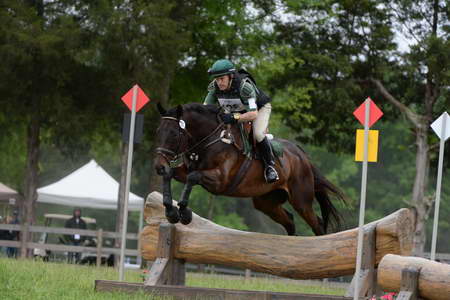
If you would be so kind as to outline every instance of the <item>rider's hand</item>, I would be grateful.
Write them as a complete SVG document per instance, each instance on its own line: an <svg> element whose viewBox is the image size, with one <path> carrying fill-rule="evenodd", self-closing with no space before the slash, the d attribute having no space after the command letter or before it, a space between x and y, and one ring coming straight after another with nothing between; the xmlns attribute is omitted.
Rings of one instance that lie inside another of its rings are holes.
<svg viewBox="0 0 450 300"><path fill-rule="evenodd" d="M225 125L226 124L233 124L237 123L237 119L235 119L233 114L229 113L224 113L226 114L222 114L221 118Z"/></svg>

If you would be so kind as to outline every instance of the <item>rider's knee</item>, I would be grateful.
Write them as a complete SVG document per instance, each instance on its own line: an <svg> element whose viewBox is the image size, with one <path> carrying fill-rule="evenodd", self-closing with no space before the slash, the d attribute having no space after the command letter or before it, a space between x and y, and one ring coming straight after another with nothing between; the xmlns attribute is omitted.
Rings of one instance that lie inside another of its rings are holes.
<svg viewBox="0 0 450 300"><path fill-rule="evenodd" d="M265 130L255 130L254 133L255 138L258 143L264 140L265 136Z"/></svg>

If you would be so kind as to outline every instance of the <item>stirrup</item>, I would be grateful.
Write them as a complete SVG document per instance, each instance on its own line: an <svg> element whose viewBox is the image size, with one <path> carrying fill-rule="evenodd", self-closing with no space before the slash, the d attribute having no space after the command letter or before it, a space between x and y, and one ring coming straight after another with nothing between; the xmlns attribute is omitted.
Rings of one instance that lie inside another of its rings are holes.
<svg viewBox="0 0 450 300"><path fill-rule="evenodd" d="M264 171L264 176L267 183L273 183L279 180L279 176L277 172L274 167L269 165L269 166L266 167ZM267 176L271 169L273 175L274 173L276 177L269 180Z"/></svg>

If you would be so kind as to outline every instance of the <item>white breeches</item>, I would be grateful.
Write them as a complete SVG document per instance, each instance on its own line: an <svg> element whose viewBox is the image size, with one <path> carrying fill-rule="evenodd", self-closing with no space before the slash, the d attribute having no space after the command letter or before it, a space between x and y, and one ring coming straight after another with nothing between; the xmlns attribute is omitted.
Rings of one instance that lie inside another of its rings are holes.
<svg viewBox="0 0 450 300"><path fill-rule="evenodd" d="M268 127L271 111L271 105L272 104L268 103L262 107L258 110L258 114L256 119L253 122L253 131L255 138L258 143L262 141L265 137L266 131Z"/></svg>

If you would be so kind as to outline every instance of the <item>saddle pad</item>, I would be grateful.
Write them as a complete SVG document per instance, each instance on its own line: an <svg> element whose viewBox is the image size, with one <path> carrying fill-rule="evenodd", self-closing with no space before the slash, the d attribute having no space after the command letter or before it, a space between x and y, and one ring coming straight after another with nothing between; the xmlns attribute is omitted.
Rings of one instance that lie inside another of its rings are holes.
<svg viewBox="0 0 450 300"><path fill-rule="evenodd" d="M238 123L239 127L242 141L243 141L243 154L251 158L252 154L252 153L256 152L254 148L252 143L250 143L250 138L247 130L245 130L242 124L243 123ZM275 156L279 158L283 157L283 145L279 142L273 139L269 139L273 151ZM259 159L259 155L257 155L258 160Z"/></svg>
<svg viewBox="0 0 450 300"><path fill-rule="evenodd" d="M275 140L271 140L270 142L275 156L278 158L282 158L283 156L283 145L279 142Z"/></svg>

